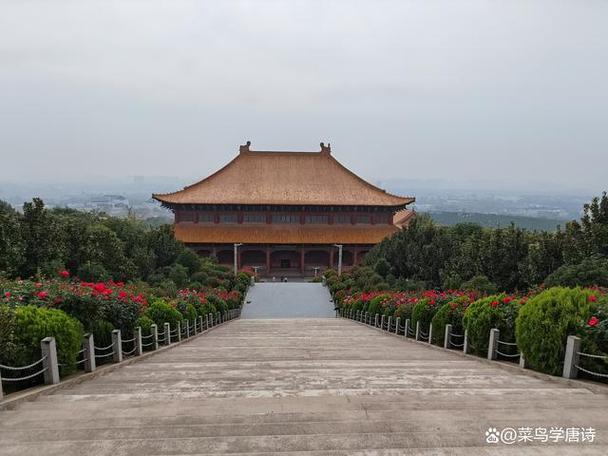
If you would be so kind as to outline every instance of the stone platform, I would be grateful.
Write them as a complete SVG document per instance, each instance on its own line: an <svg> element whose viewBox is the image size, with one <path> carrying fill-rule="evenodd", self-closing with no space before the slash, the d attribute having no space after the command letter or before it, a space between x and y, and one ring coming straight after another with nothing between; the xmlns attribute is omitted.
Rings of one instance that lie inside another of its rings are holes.
<svg viewBox="0 0 608 456"><path fill-rule="evenodd" d="M0 455L175 455L240 454L341 455L351 454L400 455L505 455L608 454L608 397L575 381L574 386L563 381L538 378L459 354L438 350L343 319L239 319L191 341L108 374L20 405L17 409L0 412ZM484 440L487 428L524 427L595 427L597 434L595 444L556 444L549 443L489 444Z"/></svg>

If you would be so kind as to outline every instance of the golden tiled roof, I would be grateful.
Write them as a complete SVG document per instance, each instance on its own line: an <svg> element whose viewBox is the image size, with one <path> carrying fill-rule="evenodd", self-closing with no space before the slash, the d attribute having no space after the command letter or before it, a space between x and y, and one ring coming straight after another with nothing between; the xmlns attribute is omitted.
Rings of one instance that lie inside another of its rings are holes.
<svg viewBox="0 0 608 456"><path fill-rule="evenodd" d="M207 224L188 222L181 222L174 225L175 237L179 240L186 243L203 243L207 244L218 243L273 244L375 244L399 230L396 226L387 224L379 225L311 225L289 224Z"/></svg>
<svg viewBox="0 0 608 456"><path fill-rule="evenodd" d="M283 152L251 151L248 144L240 147L240 154L220 170L199 182L173 193L152 195L155 199L167 204L220 204L327 205L403 207L416 199L393 195L365 181L339 163L331 154L329 147L322 144L322 152Z"/></svg>

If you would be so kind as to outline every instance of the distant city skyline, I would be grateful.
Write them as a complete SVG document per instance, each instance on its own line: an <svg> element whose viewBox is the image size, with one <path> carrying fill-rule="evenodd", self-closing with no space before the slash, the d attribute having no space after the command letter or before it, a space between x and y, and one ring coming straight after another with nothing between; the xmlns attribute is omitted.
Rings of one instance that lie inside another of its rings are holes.
<svg viewBox="0 0 608 456"><path fill-rule="evenodd" d="M238 151L238 145L250 139L254 150L318 150L319 141L331 142L335 157L362 177L375 182L388 182L402 177L453 182L461 187L555 191L579 190L595 194L607 187L608 138L608 2L581 2L561 0L452 1L259 1L125 1L117 2L2 2L0 14L0 182L79 182L129 176L176 176L193 182L224 166Z"/></svg>

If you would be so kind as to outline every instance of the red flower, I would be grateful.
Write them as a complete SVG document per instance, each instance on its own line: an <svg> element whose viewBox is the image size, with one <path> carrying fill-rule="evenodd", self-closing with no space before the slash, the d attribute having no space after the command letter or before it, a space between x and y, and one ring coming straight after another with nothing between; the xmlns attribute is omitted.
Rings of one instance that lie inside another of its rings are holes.
<svg viewBox="0 0 608 456"><path fill-rule="evenodd" d="M588 301L591 302L596 302L597 300L597 296L593 295L591 295L588 297Z"/></svg>
<svg viewBox="0 0 608 456"><path fill-rule="evenodd" d="M67 278L71 275L70 274L67 270L63 270L59 272L59 275L63 278Z"/></svg>
<svg viewBox="0 0 608 456"><path fill-rule="evenodd" d="M106 288L104 283L98 283L94 285L93 289L98 292L103 292Z"/></svg>
<svg viewBox="0 0 608 456"><path fill-rule="evenodd" d="M11 293L9 292L5 292L4 296L7 298L10 298L11 297Z"/></svg>
<svg viewBox="0 0 608 456"><path fill-rule="evenodd" d="M599 319L596 317L594 316L589 319L588 324L589 326L594 327L599 323Z"/></svg>
<svg viewBox="0 0 608 456"><path fill-rule="evenodd" d="M513 300L513 298L509 296L508 296L504 298L503 299L503 303L507 304Z"/></svg>
<svg viewBox="0 0 608 456"><path fill-rule="evenodd" d="M45 291L41 291L37 293L37 297L40 299L44 299L48 297L48 292Z"/></svg>
<svg viewBox="0 0 608 456"><path fill-rule="evenodd" d="M490 303L491 307L496 308L499 304L499 302L495 300Z"/></svg>
<svg viewBox="0 0 608 456"><path fill-rule="evenodd" d="M119 299L123 299L127 297L127 293L123 290L121 290L118 295Z"/></svg>

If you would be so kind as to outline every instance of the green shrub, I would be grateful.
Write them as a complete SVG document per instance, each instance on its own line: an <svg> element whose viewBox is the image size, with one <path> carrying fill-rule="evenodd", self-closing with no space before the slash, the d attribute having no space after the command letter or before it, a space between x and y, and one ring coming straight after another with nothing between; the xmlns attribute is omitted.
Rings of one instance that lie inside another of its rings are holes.
<svg viewBox="0 0 608 456"><path fill-rule="evenodd" d="M136 325L136 322L140 314L140 308L138 303L126 300L122 301L114 299L110 299L103 304L102 307L103 319L111 323L115 329L120 329L123 335L131 334Z"/></svg>
<svg viewBox="0 0 608 456"><path fill-rule="evenodd" d="M171 328L177 327L177 323L181 321L182 317L181 313L165 301L162 299L157 299L151 303L144 315L146 316L156 323L159 328L162 328L165 322L170 324ZM164 330L158 329L162 332Z"/></svg>
<svg viewBox="0 0 608 456"><path fill-rule="evenodd" d="M515 322L520 306L519 302L504 294L494 295L480 299L469 305L464 313L463 322L464 327L467 331L471 352L481 356L487 356L490 330L496 327L500 332L500 339L507 342L513 342L515 338Z"/></svg>
<svg viewBox="0 0 608 456"><path fill-rule="evenodd" d="M138 326L142 329L142 334L146 335L150 334L151 330L151 325L154 324L154 321L144 314L143 316L139 317L136 322L136 327Z"/></svg>
<svg viewBox="0 0 608 456"><path fill-rule="evenodd" d="M82 345L83 329L79 321L69 316L61 310L41 308L29 305L16 308L15 313L15 343L22 347L21 354L24 358L20 360L27 364L40 358L40 341L46 337L54 337L56 342L58 362L66 366L61 368L61 373L68 373L75 370L77 358Z"/></svg>
<svg viewBox="0 0 608 456"><path fill-rule="evenodd" d="M546 287L563 286L572 287L583 286L581 287L598 285L599 286L608 287L608 259L603 257L596 256L585 259L581 263L573 265L563 265L556 270L545 279L545 283Z"/></svg>
<svg viewBox="0 0 608 456"><path fill-rule="evenodd" d="M489 294L497 292L497 286L492 282L484 275L478 275L463 283L462 282L461 288L464 290L476 291L482 294Z"/></svg>
<svg viewBox="0 0 608 456"><path fill-rule="evenodd" d="M197 312L195 307L193 304L184 302L177 302L176 308L181 314L184 320L188 320L191 323L196 320L197 316Z"/></svg>
<svg viewBox="0 0 608 456"><path fill-rule="evenodd" d="M15 366L25 364L23 363L17 363L18 359L18 350L19 348L16 342L16 328L15 308L7 305L0 305L0 364L11 365Z"/></svg>
<svg viewBox="0 0 608 456"><path fill-rule="evenodd" d="M79 267L77 271L77 276L82 280L88 282L105 282L111 279L111 276L102 264L95 262L87 262Z"/></svg>
<svg viewBox="0 0 608 456"><path fill-rule="evenodd" d="M438 307L435 301L427 298L425 298L418 301L414 306L412 310L411 327L415 330L417 323L420 322L420 327L423 332L428 333L429 327L432 321L433 317L437 311Z"/></svg>
<svg viewBox="0 0 608 456"><path fill-rule="evenodd" d="M112 339L111 334L114 329L116 329L113 324L105 320L94 320L89 326L88 331L93 335L96 346L102 347L106 347L112 343Z"/></svg>
<svg viewBox="0 0 608 456"><path fill-rule="evenodd" d="M442 345L445 337L445 327L448 323L452 325L452 333L461 335L464 334L464 330L463 321L464 313L470 302L469 296L461 296L448 303L442 305L437 311L433 317L432 322L434 330L433 343L438 345ZM463 338L451 338L452 342L459 344L463 344Z"/></svg>
<svg viewBox="0 0 608 456"><path fill-rule="evenodd" d="M217 312L225 313L228 309L228 307L225 301L217 296L212 294L211 294L207 296L208 303L215 308Z"/></svg>
<svg viewBox="0 0 608 456"><path fill-rule="evenodd" d="M517 319L517 327L516 331L518 348L522 351L529 366L533 369L554 375L560 375L562 371L567 335L576 334L578 329L584 325L591 313L591 303L588 296L594 295L592 291L576 288L572 289L556 287L547 290L529 299L522 308Z"/></svg>
<svg viewBox="0 0 608 456"><path fill-rule="evenodd" d="M98 300L89 296L84 295L82 296L72 293L66 293L62 300L58 305L58 308L73 317L80 321L84 328L90 332L92 323L103 318L103 310L98 304Z"/></svg>

